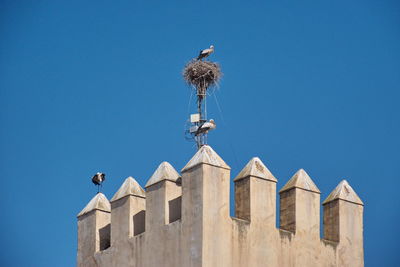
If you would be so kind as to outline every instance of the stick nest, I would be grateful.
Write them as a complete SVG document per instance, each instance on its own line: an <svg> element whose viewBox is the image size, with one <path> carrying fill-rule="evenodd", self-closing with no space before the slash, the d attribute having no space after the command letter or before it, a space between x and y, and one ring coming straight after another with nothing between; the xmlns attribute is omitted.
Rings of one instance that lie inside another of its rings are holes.
<svg viewBox="0 0 400 267"><path fill-rule="evenodd" d="M195 86L199 94L205 94L205 92L209 87L217 86L222 74L219 64L214 62L206 61L195 60L195 59L187 63L183 71L183 77L186 82L190 85Z"/></svg>

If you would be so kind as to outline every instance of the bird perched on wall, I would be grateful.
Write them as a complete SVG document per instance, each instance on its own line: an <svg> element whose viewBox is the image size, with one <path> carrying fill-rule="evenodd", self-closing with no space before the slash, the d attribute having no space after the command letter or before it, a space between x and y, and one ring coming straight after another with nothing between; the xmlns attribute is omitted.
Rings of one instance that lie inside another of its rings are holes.
<svg viewBox="0 0 400 267"><path fill-rule="evenodd" d="M100 188L102 185L102 184L105 180L105 174L100 172L98 172L92 177L92 181L97 187L98 185L98 193L100 192Z"/></svg>
<svg viewBox="0 0 400 267"><path fill-rule="evenodd" d="M213 53L214 51L214 46L212 45L211 44L210 48L206 49L200 51L199 56L198 55L197 60L202 60L202 59L207 57Z"/></svg>
<svg viewBox="0 0 400 267"><path fill-rule="evenodd" d="M208 133L208 131L213 130L216 128L216 124L213 119L209 119L211 120L208 122L206 122L200 125L196 132L196 136L203 133Z"/></svg>

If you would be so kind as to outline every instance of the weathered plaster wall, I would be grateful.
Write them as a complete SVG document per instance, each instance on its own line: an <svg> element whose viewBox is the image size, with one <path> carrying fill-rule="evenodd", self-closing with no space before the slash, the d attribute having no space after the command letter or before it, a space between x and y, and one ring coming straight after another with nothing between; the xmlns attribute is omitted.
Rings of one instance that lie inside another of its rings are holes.
<svg viewBox="0 0 400 267"><path fill-rule="evenodd" d="M78 266L101 266L190 267L218 267L271 266L275 267L310 266L363 266L363 242L362 223L363 204L350 186L346 181L341 182L324 202L324 238L320 239L320 192L311 179L304 170L299 170L280 191L281 213L281 230L275 226L276 210L276 179L258 158L253 158L234 180L236 200L235 206L237 218L229 217L229 200L230 168L209 146L203 146L181 171L182 177L167 163L162 163L146 185L146 192L131 178L127 179L113 198L110 204L103 194L97 195L78 216ZM111 225L111 246L103 250L100 246L100 230ZM145 216L145 231L139 234L134 234L135 222L132 218L140 212ZM174 220L180 215L180 219Z"/></svg>

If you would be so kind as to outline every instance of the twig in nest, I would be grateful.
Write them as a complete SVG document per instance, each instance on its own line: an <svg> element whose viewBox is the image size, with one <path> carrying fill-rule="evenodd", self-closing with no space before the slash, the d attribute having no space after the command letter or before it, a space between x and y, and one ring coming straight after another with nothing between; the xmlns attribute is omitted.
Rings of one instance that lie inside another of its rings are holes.
<svg viewBox="0 0 400 267"><path fill-rule="evenodd" d="M183 77L186 82L190 85L194 86L197 90L197 94L200 95L205 96L207 89L216 85L218 85L218 81L219 81L222 75L219 64L214 62L207 61L191 60L184 68L183 73Z"/></svg>

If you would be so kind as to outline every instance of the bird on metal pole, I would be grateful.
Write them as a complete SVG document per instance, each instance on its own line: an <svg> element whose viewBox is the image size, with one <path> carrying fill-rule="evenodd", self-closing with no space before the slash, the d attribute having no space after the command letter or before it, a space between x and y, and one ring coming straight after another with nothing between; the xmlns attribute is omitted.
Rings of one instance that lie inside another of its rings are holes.
<svg viewBox="0 0 400 267"><path fill-rule="evenodd" d="M105 180L105 174L100 172L98 172L92 177L92 182L98 187L98 191L97 193L101 192L100 191L101 186L102 188L102 184Z"/></svg>
<svg viewBox="0 0 400 267"><path fill-rule="evenodd" d="M214 51L214 46L212 45L211 44L210 48L206 49L200 51L199 56L198 55L197 60L202 60L202 59L207 57L211 55Z"/></svg>
<svg viewBox="0 0 400 267"><path fill-rule="evenodd" d="M201 134L206 134L209 132L207 131L214 130L216 128L216 124L213 119L211 119L207 122L205 122L199 126L197 130L195 135L197 136Z"/></svg>

